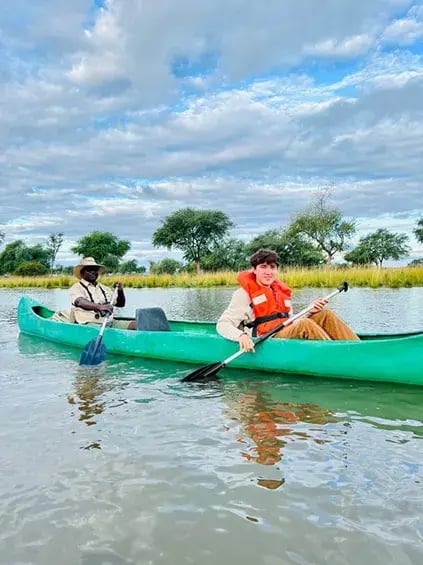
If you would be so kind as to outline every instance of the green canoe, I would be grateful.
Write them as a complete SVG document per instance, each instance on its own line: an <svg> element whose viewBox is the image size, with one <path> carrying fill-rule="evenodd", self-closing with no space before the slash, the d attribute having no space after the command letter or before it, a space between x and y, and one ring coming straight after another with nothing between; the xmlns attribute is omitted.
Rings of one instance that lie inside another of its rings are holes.
<svg viewBox="0 0 423 565"><path fill-rule="evenodd" d="M258 346L256 352L240 355L229 367L284 374L302 375L423 385L423 331L413 333L376 335L372 334L360 335L361 342L288 340L270 339ZM103 339L109 353L190 363L198 366L224 360L238 350L238 345L217 335L214 322L169 321L171 331L158 332L121 330L106 328ZM53 311L30 298L23 296L18 304L18 321L21 332L82 349L92 339L98 335L98 329L91 327L52 321Z"/></svg>

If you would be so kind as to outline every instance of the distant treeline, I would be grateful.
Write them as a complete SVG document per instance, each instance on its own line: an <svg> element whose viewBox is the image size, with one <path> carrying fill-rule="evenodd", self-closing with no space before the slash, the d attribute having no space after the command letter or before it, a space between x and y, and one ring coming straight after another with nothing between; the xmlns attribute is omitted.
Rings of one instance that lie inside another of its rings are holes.
<svg viewBox="0 0 423 565"><path fill-rule="evenodd" d="M395 233L385 229L379 229L361 238L356 246L352 247L350 242L357 230L355 221L343 218L339 209L329 204L330 190L322 189L309 207L295 215L287 226L263 232L248 242L231 237L229 231L234 225L228 216L220 211L198 210L190 208L180 209L164 219L160 228L155 231L152 237L152 244L156 247L179 250L183 253L183 262L168 257L156 262L149 261L149 273L153 275L186 273L191 274L205 272L238 271L249 267L248 257L260 248L272 249L278 253L283 267L318 267L324 265L331 265L335 256L343 254L345 266L373 265L381 269L385 260L397 260L406 258L409 254L408 236L403 233ZM43 245L28 246L22 239L6 244L0 255L0 275L37 276L48 274L72 274L72 267L56 266L56 257L64 241L64 233L51 233ZM110 232L94 231L78 240L71 251L82 257L91 256L106 267L107 273L134 274L146 273L146 267L138 265L136 259L124 260L131 247L130 241L120 239ZM423 217L417 221L414 233L418 241L423 243ZM423 265L423 258L409 262L410 266ZM4 239L4 233L0 233L0 244Z"/></svg>

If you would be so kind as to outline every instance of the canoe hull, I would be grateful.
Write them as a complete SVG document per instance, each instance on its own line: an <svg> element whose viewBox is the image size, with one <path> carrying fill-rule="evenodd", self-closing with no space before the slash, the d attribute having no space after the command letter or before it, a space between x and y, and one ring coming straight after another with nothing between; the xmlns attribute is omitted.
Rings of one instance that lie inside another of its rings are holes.
<svg viewBox="0 0 423 565"><path fill-rule="evenodd" d="M423 385L423 331L412 334L389 336L364 336L361 342L286 340L270 339L259 346L254 354L243 354L231 363L230 367L284 374L376 381L419 385ZM215 333L215 324L208 322L170 322L172 332L143 332L121 330L109 328L105 331L103 339L108 352L113 354L166 360L201 365L223 360L237 351L238 345L222 338ZM58 322L48 319L53 313L29 297L22 297L18 306L18 321L21 332L55 342L81 348L98 335L98 330L94 327Z"/></svg>

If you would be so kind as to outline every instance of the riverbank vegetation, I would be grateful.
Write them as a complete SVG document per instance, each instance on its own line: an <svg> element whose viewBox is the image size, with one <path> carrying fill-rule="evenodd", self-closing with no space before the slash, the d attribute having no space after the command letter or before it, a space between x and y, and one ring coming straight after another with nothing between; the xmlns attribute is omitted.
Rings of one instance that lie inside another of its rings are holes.
<svg viewBox="0 0 423 565"><path fill-rule="evenodd" d="M200 210L185 208L172 213L162 221L162 226L152 234L152 245L182 253L182 262L167 256L158 261L148 261L150 267L138 264L135 258L125 258L133 244L109 232L95 231L80 238L70 250L81 257L91 257L104 266L108 273L127 278L130 286L210 286L234 284L235 272L249 268L250 255L263 248L271 249L279 254L280 264L292 271L293 286L305 286L304 279L315 286L327 286L323 281L338 279L339 269L334 263L342 258L348 273L363 272L366 286L383 286L386 282L394 286L412 286L415 282L409 281L411 270L404 271L407 275L398 275L399 271L386 271L368 277L372 265L382 269L387 260L401 260L410 256L409 236L403 233L394 233L381 228L360 238L355 248L350 243L357 230L355 220L344 219L340 210L329 203L330 189L322 189L308 208L293 215L288 226L261 232L248 242L230 236L229 229L235 225L226 214L217 210ZM63 233L52 233L44 244L30 245L21 240L8 243L0 254L0 275L41 277L47 285L66 286L72 273L72 266L56 265L56 258L64 241ZM414 231L417 241L423 244L423 218L420 218ZM409 267L418 267L423 263L423 259L415 259L409 263ZM49 273L58 276L57 283L43 276ZM0 231L0 244L6 235ZM362 276L357 275L358 281L362 281ZM148 277L140 276L148 272Z"/></svg>
<svg viewBox="0 0 423 565"><path fill-rule="evenodd" d="M326 267L305 269L305 268L280 269L280 276L291 288L317 287L334 288L341 285L343 281L348 281L351 287L368 287L372 288L385 287L393 288L423 286L423 266L418 267L386 268L353 267L349 268ZM229 287L237 285L235 272L222 271L218 272L203 273L198 275L191 273L135 275L123 275L103 276L100 281L109 286L119 280L128 288L167 288L171 287L194 288ZM39 276L35 277L3 276L0 280L0 288L68 288L75 282L75 278L71 276Z"/></svg>

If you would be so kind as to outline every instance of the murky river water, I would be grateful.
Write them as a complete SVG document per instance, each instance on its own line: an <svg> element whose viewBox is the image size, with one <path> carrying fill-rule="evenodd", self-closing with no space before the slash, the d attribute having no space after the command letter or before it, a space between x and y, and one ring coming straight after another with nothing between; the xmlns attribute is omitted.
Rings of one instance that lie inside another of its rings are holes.
<svg viewBox="0 0 423 565"><path fill-rule="evenodd" d="M20 335L16 323L16 305L22 291L0 290L0 564L74 565L175 564L309 565L362 563L407 565L423 563L423 388L273 376L228 370L218 382L205 386L181 384L179 379L193 367L169 363L109 356L104 368L84 369L78 365L80 351ZM358 331L410 330L423 328L423 289L380 290L356 289L334 299L331 306ZM127 315L139 306L162 306L170 318L216 319L230 297L230 289L192 290L128 290ZM28 290L28 294L57 309L68 306L67 291ZM296 291L296 309L332 289Z"/></svg>

